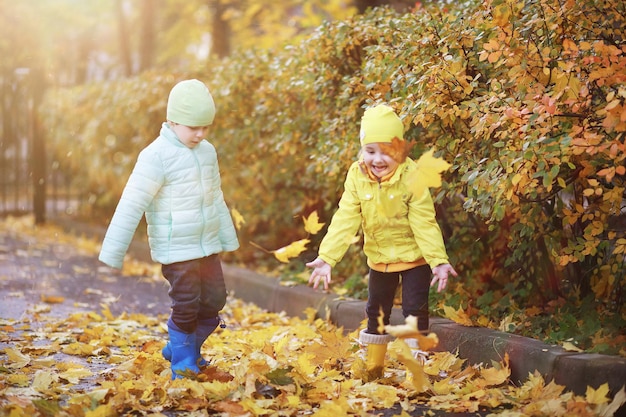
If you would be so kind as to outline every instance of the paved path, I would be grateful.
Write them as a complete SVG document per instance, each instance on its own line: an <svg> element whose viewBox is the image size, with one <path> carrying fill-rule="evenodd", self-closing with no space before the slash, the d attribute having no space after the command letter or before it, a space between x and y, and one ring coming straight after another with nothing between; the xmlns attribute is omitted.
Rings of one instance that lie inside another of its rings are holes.
<svg viewBox="0 0 626 417"><path fill-rule="evenodd" d="M53 316L64 315L80 310L93 310L103 303L107 304L113 314L117 315L123 312L153 315L169 314L170 304L167 294L168 287L166 281L158 277L123 276L119 273L101 265L92 254L83 254L70 244L61 242L56 244L42 243L31 237L0 235L0 318L18 318L27 311L49 300L50 312ZM55 297L61 297L67 300L61 303L55 303Z"/></svg>

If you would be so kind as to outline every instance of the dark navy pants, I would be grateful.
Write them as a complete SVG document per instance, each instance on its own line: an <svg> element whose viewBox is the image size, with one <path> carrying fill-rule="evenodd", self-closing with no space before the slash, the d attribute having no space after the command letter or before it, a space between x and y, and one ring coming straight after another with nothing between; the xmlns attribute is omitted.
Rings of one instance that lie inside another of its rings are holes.
<svg viewBox="0 0 626 417"><path fill-rule="evenodd" d="M401 278L402 286L402 313L405 318L410 315L418 317L418 331L427 332L429 327L429 291L432 271L428 265L423 265L404 271L387 273L370 270L369 277L368 299L366 307L366 313L368 318L367 333L378 334L378 319L382 310L384 324L389 325L394 298Z"/></svg>
<svg viewBox="0 0 626 417"><path fill-rule="evenodd" d="M193 333L197 326L198 320L204 320L217 317L225 304L227 294L219 255L215 254L210 256L194 260L179 262L162 266L162 273L170 284L169 295L172 301L172 310L170 319L184 332Z"/></svg>

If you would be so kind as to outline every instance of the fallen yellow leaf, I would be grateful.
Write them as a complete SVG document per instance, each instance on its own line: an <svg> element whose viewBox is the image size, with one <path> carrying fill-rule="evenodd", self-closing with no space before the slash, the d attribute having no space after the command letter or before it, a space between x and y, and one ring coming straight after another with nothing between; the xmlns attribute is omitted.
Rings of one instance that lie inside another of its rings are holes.
<svg viewBox="0 0 626 417"><path fill-rule="evenodd" d="M570 351L579 352L583 352L583 350L578 347L571 342L570 342L567 341L562 343L562 346L565 350Z"/></svg>
<svg viewBox="0 0 626 417"><path fill-rule="evenodd" d="M504 361L499 368L495 367L487 368L481 370L480 374L483 379L484 386L497 386L502 384L506 382L510 376L511 372L509 365L509 356L506 352L504 359Z"/></svg>
<svg viewBox="0 0 626 417"><path fill-rule="evenodd" d="M588 386L586 392L586 401L592 404L603 404L609 401L608 395L609 391L609 387L608 383L604 383L597 389L591 388L593 387Z"/></svg>
<svg viewBox="0 0 626 417"><path fill-rule="evenodd" d="M443 308L445 317L450 319L459 324L466 326L474 326L474 324L470 317L463 311L461 307L457 310L450 306L444 305Z"/></svg>
<svg viewBox="0 0 626 417"><path fill-rule="evenodd" d="M61 296L56 296L46 295L42 294L40 297L41 301L50 304L59 304L64 302L65 298Z"/></svg>
<svg viewBox="0 0 626 417"><path fill-rule="evenodd" d="M6 365L7 368L12 369L19 369L24 367L28 365L31 360L30 356L24 354L20 351L16 349L12 348L7 348L4 352L8 357L9 361Z"/></svg>

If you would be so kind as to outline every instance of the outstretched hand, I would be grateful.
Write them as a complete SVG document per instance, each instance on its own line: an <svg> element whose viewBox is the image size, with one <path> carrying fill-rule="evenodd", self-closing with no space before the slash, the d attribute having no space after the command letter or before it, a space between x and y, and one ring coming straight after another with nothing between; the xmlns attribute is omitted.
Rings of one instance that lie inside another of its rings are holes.
<svg viewBox="0 0 626 417"><path fill-rule="evenodd" d="M431 281L430 287L434 287L437 283L437 292L441 292L447 287L447 283L449 275L456 277L458 276L457 272L454 269L450 264L442 264L432 269L433 278Z"/></svg>
<svg viewBox="0 0 626 417"><path fill-rule="evenodd" d="M332 267L322 259L318 257L313 261L305 264L307 267L314 268L312 272L308 282L309 284L313 283L313 288L317 288L319 286L320 280L323 280L324 286L324 290L328 290L331 279L331 273Z"/></svg>

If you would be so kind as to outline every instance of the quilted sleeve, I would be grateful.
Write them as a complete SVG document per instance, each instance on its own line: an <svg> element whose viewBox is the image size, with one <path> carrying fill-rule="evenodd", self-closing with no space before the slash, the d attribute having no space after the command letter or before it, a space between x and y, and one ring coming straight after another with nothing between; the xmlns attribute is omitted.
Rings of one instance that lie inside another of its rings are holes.
<svg viewBox="0 0 626 417"><path fill-rule="evenodd" d="M139 222L164 182L164 174L163 165L158 155L148 147L140 153L136 164L128 180L104 238L99 258L104 263L115 268L122 268L124 257L131 242Z"/></svg>
<svg viewBox="0 0 626 417"><path fill-rule="evenodd" d="M361 225L361 208L360 201L358 197L355 182L356 168L354 165L349 169L344 186L344 191L340 200L338 209L332 219L327 232L322 241L319 248L319 257L333 267L342 259L352 242Z"/></svg>

